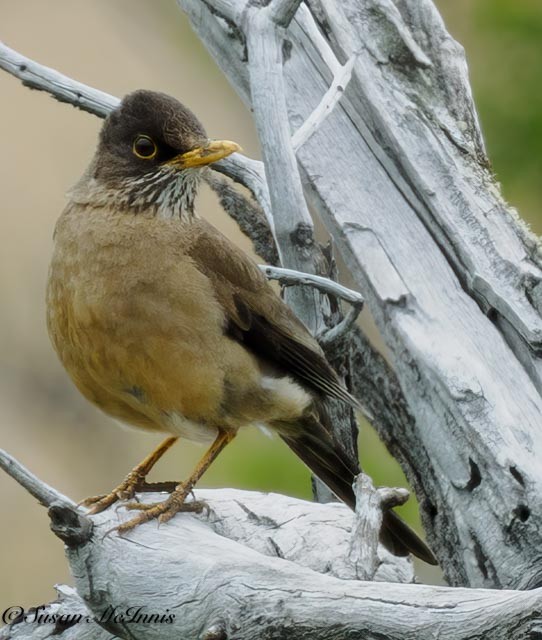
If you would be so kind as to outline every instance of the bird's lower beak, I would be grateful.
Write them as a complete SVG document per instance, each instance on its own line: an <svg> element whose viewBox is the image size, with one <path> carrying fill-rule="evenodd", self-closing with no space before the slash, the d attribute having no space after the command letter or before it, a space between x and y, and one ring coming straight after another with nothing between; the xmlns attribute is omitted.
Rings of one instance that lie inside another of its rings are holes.
<svg viewBox="0 0 542 640"><path fill-rule="evenodd" d="M241 147L235 142L224 140L212 140L203 146L195 148L185 153L174 157L168 163L179 169L204 166L215 162L224 158L233 153L241 150Z"/></svg>

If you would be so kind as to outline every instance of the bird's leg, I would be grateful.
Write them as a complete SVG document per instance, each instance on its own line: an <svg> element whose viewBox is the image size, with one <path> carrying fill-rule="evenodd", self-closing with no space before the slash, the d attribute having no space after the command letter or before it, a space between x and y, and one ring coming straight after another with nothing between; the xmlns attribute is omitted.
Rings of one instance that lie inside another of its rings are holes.
<svg viewBox="0 0 542 640"><path fill-rule="evenodd" d="M186 503L186 499L195 485L219 454L234 437L236 433L221 431L211 446L199 462L190 477L184 482L180 483L167 499L160 503L146 504L133 502L124 506L128 509L141 510L141 514L116 528L119 533L127 532L138 525L156 518L162 523L167 522L177 513L181 511L200 512L204 506L203 501L193 501Z"/></svg>
<svg viewBox="0 0 542 640"><path fill-rule="evenodd" d="M168 437L150 454L139 464L133 468L121 483L108 494L88 498L82 501L80 505L90 508L90 514L98 513L104 510L119 500L133 498L137 491L166 490L174 491L175 485L172 483L158 483L146 484L145 478L157 462L178 439L178 437Z"/></svg>

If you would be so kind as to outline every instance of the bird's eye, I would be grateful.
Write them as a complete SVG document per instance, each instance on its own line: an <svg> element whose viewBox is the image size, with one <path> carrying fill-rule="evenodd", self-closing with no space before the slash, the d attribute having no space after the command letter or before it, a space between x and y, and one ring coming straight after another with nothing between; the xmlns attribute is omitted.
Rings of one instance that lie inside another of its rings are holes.
<svg viewBox="0 0 542 640"><path fill-rule="evenodd" d="M147 160L152 159L156 156L157 152L157 147L154 141L150 137L143 135L138 135L134 140L132 148L133 152L138 158Z"/></svg>

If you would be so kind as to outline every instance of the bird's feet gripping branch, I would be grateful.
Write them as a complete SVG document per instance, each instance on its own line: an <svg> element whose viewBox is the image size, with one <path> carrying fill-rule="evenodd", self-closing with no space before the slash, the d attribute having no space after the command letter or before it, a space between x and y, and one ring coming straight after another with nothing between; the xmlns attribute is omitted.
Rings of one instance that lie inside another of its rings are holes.
<svg viewBox="0 0 542 640"><path fill-rule="evenodd" d="M154 491L166 491L170 492L174 491L178 483L173 482L157 483L146 483L146 477L157 462L178 439L177 437L169 437L163 441L160 445L139 464L131 470L121 483L109 493L101 495L89 497L81 501L79 505L89 508L89 513L92 514L100 513L119 500L128 500L133 498L137 492Z"/></svg>
<svg viewBox="0 0 542 640"><path fill-rule="evenodd" d="M170 447L176 442L178 438L172 437L167 439L154 451L128 474L122 483L107 495L88 498L80 504L90 507L90 513L94 514L104 510L117 501L133 498L137 491L168 490L172 492L164 501L150 504L133 501L123 505L127 510L137 510L142 513L115 528L120 533L126 533L141 524L156 519L161 523L167 522L175 515L180 512L201 512L206 505L203 501L193 500L189 502L186 501L195 485L223 449L235 436L235 432L220 432L211 446L202 458L191 475L186 481L179 483L147 483L145 478L155 464Z"/></svg>

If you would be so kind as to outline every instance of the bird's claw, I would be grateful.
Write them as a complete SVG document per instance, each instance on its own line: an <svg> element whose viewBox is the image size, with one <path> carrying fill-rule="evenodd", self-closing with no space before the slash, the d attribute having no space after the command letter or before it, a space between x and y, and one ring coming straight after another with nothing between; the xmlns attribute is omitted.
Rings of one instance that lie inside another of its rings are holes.
<svg viewBox="0 0 542 640"><path fill-rule="evenodd" d="M109 494L100 495L87 498L79 503L78 506L82 506L88 509L88 515L93 515L102 512L117 501L119 500L119 496L114 491Z"/></svg>
<svg viewBox="0 0 542 640"><path fill-rule="evenodd" d="M145 484L145 480L143 476L135 471L131 471L119 485L108 494L101 495L87 498L80 502L78 506L83 506L89 509L89 515L93 515L103 511L116 502L120 500L128 500L134 498L136 492L142 488Z"/></svg>
<svg viewBox="0 0 542 640"><path fill-rule="evenodd" d="M77 503L77 506L80 507L90 508L91 507L102 500L108 495L106 494L102 494L100 495L88 497L84 499Z"/></svg>
<svg viewBox="0 0 542 640"><path fill-rule="evenodd" d="M186 502L186 498L191 493L183 488L171 494L165 501L157 503L148 504L137 502L130 502L123 506L127 509L141 512L136 517L118 526L117 530L119 534L126 533L139 525L152 520L157 519L160 524L167 522L180 512L200 513L204 508L208 508L205 502L197 500Z"/></svg>

